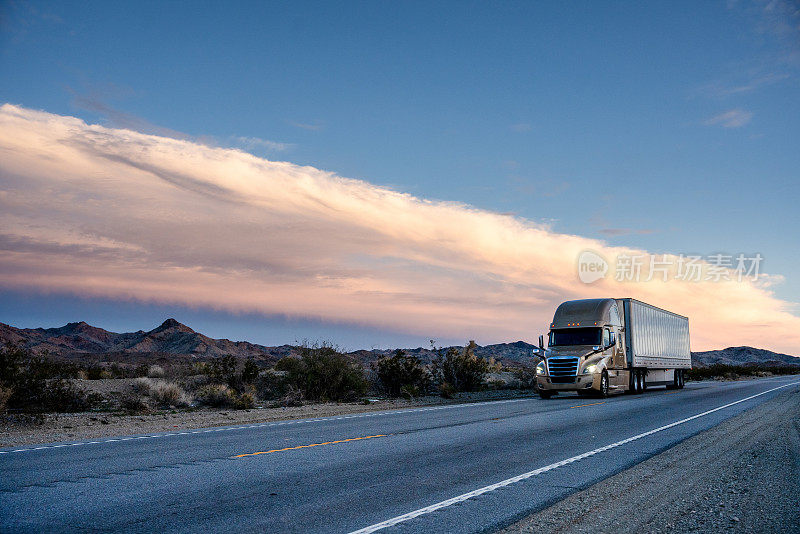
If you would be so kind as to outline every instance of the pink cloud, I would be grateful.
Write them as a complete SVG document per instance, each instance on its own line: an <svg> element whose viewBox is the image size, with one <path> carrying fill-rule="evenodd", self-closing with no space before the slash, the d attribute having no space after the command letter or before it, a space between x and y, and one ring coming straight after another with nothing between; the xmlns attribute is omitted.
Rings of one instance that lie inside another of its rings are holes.
<svg viewBox="0 0 800 534"><path fill-rule="evenodd" d="M571 298L628 295L690 316L693 350L748 344L796 354L800 348L800 318L790 313L791 304L777 298L758 282L616 282L612 276L587 286L578 280L575 262L582 250L591 249L610 259L620 254L645 254L584 237L555 233L545 225L456 203L434 202L317 169L261 159L238 150L210 147L196 142L86 124L78 119L6 105L0 109L0 286L179 304L237 311L250 311L351 322L434 337L459 337L484 343L522 339L533 340L546 329L558 302Z"/></svg>

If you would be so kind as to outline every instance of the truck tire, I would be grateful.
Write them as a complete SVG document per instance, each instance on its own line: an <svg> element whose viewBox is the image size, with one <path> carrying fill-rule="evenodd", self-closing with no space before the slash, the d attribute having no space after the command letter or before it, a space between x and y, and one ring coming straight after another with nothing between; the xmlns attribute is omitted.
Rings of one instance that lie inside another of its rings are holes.
<svg viewBox="0 0 800 534"><path fill-rule="evenodd" d="M607 372L604 370L601 376L600 389L599 393L601 398L604 398L608 396L609 386L609 380Z"/></svg>
<svg viewBox="0 0 800 534"><path fill-rule="evenodd" d="M679 389L683 389L685 384L684 374L684 370L680 370L678 375L679 377L679 382L678 387Z"/></svg>
<svg viewBox="0 0 800 534"><path fill-rule="evenodd" d="M640 373L641 381L640 391L644 393L647 389L647 385L646 380L647 371L646 369L642 369Z"/></svg>
<svg viewBox="0 0 800 534"><path fill-rule="evenodd" d="M679 369L675 369L674 372L673 383L667 385L667 389L678 389L681 387L680 384L680 375L681 371Z"/></svg>
<svg viewBox="0 0 800 534"><path fill-rule="evenodd" d="M541 399L550 399L554 394L554 392L544 390L540 389L538 393Z"/></svg>
<svg viewBox="0 0 800 534"><path fill-rule="evenodd" d="M628 389L625 394L634 394L635 392L635 374L633 370L632 369L629 373L629 382Z"/></svg>
<svg viewBox="0 0 800 534"><path fill-rule="evenodd" d="M642 376L640 371L637 369L633 371L633 381L634 385L633 392L635 394L640 394L642 390Z"/></svg>

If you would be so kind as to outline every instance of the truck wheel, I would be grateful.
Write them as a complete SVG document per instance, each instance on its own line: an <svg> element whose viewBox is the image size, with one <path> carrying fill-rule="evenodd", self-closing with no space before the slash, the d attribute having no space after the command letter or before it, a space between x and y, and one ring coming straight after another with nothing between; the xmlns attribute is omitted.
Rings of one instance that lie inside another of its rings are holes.
<svg viewBox="0 0 800 534"><path fill-rule="evenodd" d="M640 374L641 380L641 385L640 390L641 392L645 392L647 388L646 377L647 373L647 369L643 369Z"/></svg>
<svg viewBox="0 0 800 534"><path fill-rule="evenodd" d="M629 373L629 386L627 391L625 392L628 394L633 394L636 392L635 389L636 384L635 379L635 374L633 370L632 369Z"/></svg>
<svg viewBox="0 0 800 534"><path fill-rule="evenodd" d="M540 388L539 393L539 395L541 399L549 399L553 396L554 392L542 390Z"/></svg>
<svg viewBox="0 0 800 534"><path fill-rule="evenodd" d="M681 372L679 369L675 369L677 370L674 370L674 375L673 384L667 386L668 389L679 389L681 386Z"/></svg>
<svg viewBox="0 0 800 534"><path fill-rule="evenodd" d="M603 399L608 396L609 384L609 380L607 372L604 370L601 376L600 389L600 395Z"/></svg>
<svg viewBox="0 0 800 534"><path fill-rule="evenodd" d="M637 394L641 393L642 388L641 377L642 379L641 374L638 370L634 370L634 379L633 377L634 385L634 393Z"/></svg>
<svg viewBox="0 0 800 534"><path fill-rule="evenodd" d="M683 389L685 384L684 376L684 372L685 371L681 370L679 372L679 382L678 387L679 389Z"/></svg>

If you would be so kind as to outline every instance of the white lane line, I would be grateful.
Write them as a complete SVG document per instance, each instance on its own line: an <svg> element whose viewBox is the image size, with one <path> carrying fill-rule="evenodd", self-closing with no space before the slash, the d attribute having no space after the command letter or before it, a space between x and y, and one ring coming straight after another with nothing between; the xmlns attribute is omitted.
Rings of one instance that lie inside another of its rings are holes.
<svg viewBox="0 0 800 534"><path fill-rule="evenodd" d="M113 438L102 440L48 445L7 450L0 450L0 455L8 454L88 445L130 441L134 440L162 438L176 436L184 436L208 433L280 426L361 418L414 413L467 407L521 402L535 400L537 397L528 397L524 398L458 404L410 409L405 409L390 411L380 411L367 413L312 419L281 421L269 423L262 423L232 427L223 427L146 435Z"/></svg>
<svg viewBox="0 0 800 534"><path fill-rule="evenodd" d="M349 534L369 534L435 511L439 510L500 488L508 486L546 472L620 446L721 410L782 388L800 384L800 382L794 382L767 390L762 392L689 417L593 450L537 469L463 494L452 498L369 526L352 532Z"/></svg>

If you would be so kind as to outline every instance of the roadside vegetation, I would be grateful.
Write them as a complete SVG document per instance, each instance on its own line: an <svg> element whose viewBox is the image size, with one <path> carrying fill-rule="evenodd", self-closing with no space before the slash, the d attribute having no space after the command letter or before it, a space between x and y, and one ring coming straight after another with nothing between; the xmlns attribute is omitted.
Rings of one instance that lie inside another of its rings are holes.
<svg viewBox="0 0 800 534"><path fill-rule="evenodd" d="M695 381L704 380L737 380L741 378L754 377L765 377L783 375L800 374L800 366L772 366L760 364L753 364L744 366L734 365L716 364L704 367L694 367L686 372L686 379Z"/></svg>
<svg viewBox="0 0 800 534"><path fill-rule="evenodd" d="M378 384L384 393L390 397L400 397L413 398L426 394L430 389L432 379L431 374L418 357L406 355L403 350L399 349L392 356L383 358L371 364L377 376Z"/></svg>
<svg viewBox="0 0 800 534"><path fill-rule="evenodd" d="M429 364L401 350L366 366L329 343L303 344L295 347L293 353L275 363L225 356L194 362L172 361L166 356L148 364L66 360L8 345L0 349L0 413L32 413L98 411L122 414L143 414L177 410L193 410L205 407L221 409L251 409L257 407L282 407L322 402L368 402L367 396L412 399L433 394L454 399L459 393L498 389L533 388L532 369L505 368L493 361L476 356L474 341L463 348L435 349L438 354Z"/></svg>

